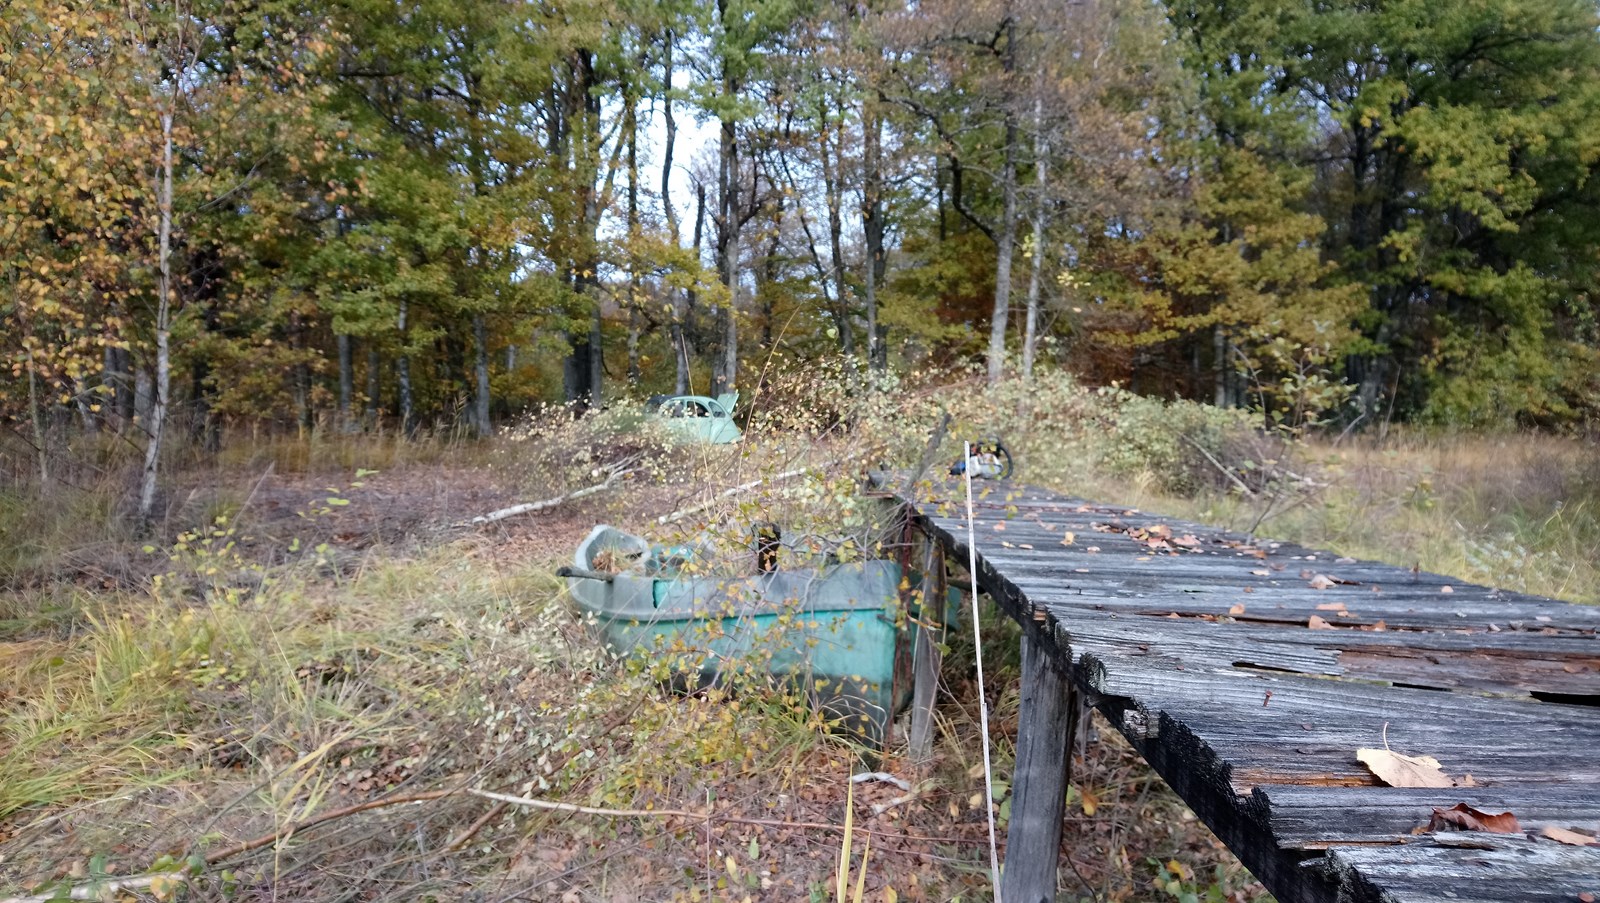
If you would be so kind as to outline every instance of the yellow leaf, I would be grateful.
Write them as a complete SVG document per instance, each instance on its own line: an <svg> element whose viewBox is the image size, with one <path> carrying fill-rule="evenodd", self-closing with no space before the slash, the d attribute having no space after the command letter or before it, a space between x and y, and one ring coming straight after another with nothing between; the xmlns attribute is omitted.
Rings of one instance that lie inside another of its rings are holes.
<svg viewBox="0 0 1600 903"><path fill-rule="evenodd" d="M1441 765L1436 759L1426 756L1407 756L1387 750L1362 748L1357 750L1357 759L1385 784L1395 787L1448 788L1456 785L1441 769Z"/></svg>
<svg viewBox="0 0 1600 903"><path fill-rule="evenodd" d="M158 900L165 900L171 898L178 888L180 883L178 879L168 876L155 876L151 880L149 888L150 894Z"/></svg>

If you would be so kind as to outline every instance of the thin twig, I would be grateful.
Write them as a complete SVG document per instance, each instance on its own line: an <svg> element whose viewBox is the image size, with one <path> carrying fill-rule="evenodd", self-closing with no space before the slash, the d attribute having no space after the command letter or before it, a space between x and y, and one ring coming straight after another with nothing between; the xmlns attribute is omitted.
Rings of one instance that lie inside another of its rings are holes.
<svg viewBox="0 0 1600 903"><path fill-rule="evenodd" d="M1253 498L1256 494L1229 468L1224 465L1200 444L1186 434L1179 434L1180 438L1187 442L1197 450L1224 475L1245 495Z"/></svg>

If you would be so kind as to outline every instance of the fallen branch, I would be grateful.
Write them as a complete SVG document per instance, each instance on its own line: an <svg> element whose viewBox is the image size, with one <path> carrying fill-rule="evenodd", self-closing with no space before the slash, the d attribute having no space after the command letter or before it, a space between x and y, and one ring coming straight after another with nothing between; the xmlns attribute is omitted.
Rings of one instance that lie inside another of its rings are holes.
<svg viewBox="0 0 1600 903"><path fill-rule="evenodd" d="M67 888L60 888L47 893L27 896L4 898L0 903L50 903L62 900L95 900L112 899L120 892L146 890L159 881L170 880L176 885L185 877L180 872L164 872L117 878L108 878Z"/></svg>
<svg viewBox="0 0 1600 903"><path fill-rule="evenodd" d="M613 472L604 482L573 491L556 497L540 501L520 504L492 512L455 525L459 527L473 526L496 522L507 518L552 508L567 502L593 495L611 488L626 475L634 473L630 468Z"/></svg>
<svg viewBox="0 0 1600 903"><path fill-rule="evenodd" d="M890 784L904 791L908 792L912 790L912 785L907 781L885 772L865 772L852 775L850 781L853 785L872 781Z"/></svg>
<svg viewBox="0 0 1600 903"><path fill-rule="evenodd" d="M843 823L800 822L775 819L747 817L673 809L620 809L585 806L471 789L465 792L471 795L515 806L545 810L613 817L656 818L678 818L700 822L712 821L794 830L821 830L843 833L847 830ZM923 836L871 829L855 825L853 830L862 833L920 842L976 845L984 842L968 838Z"/></svg>
<svg viewBox="0 0 1600 903"><path fill-rule="evenodd" d="M811 468L799 468L778 474L770 478L763 478L743 483L722 491L705 502L658 517L657 523L662 525L674 522L688 516L710 508L722 500L757 488L767 483L777 482L795 477L810 472Z"/></svg>

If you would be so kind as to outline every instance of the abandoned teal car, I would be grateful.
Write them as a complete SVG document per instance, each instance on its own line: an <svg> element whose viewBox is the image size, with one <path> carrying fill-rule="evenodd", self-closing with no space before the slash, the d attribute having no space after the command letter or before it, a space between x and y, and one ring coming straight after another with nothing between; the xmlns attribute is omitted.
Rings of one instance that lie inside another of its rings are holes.
<svg viewBox="0 0 1600 903"><path fill-rule="evenodd" d="M715 398L692 395L652 397L647 404L647 413L678 441L686 443L723 444L737 442L743 433L733 421L732 414L738 398L738 393L728 393Z"/></svg>

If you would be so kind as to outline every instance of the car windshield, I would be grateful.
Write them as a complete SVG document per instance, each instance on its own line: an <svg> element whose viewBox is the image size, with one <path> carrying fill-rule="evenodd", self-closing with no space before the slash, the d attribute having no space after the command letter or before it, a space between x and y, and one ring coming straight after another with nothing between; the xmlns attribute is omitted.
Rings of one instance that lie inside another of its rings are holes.
<svg viewBox="0 0 1600 903"><path fill-rule="evenodd" d="M662 413L669 417L707 417L712 415L706 404L691 399L678 399L665 406Z"/></svg>

